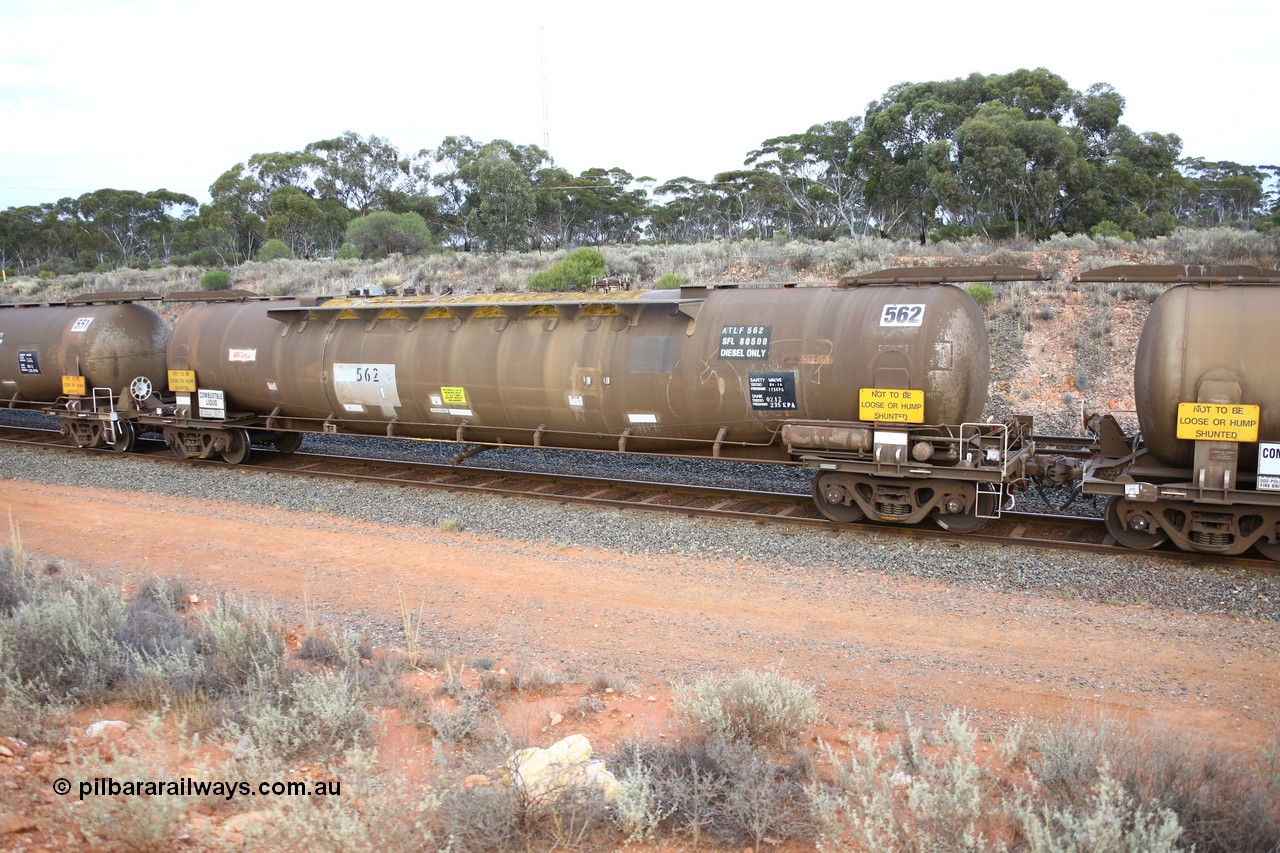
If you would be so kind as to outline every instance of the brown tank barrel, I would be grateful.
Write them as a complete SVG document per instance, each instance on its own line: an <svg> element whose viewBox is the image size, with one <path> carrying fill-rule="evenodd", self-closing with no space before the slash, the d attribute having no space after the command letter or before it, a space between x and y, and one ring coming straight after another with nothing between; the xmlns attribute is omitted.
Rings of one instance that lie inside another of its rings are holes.
<svg viewBox="0 0 1280 853"><path fill-rule="evenodd" d="M157 389L165 386L165 348L169 330L164 320L154 311L143 305L128 302L119 304L11 306L0 309L0 396L4 401L53 403L63 392L62 376L84 376L87 395L95 388L110 388L117 398L136 377L147 377Z"/></svg>
<svg viewBox="0 0 1280 853"><path fill-rule="evenodd" d="M1152 307L1138 344L1135 365L1135 400L1143 436L1151 455L1166 466L1185 467L1192 463L1195 441L1177 438L1178 407L1180 403L1215 402L1260 406L1258 441L1280 441L1280 336L1276 331L1280 313L1280 286L1264 284L1198 284L1175 286L1164 293ZM1251 442L1241 448L1241 466L1250 467L1256 462L1256 450Z"/></svg>
<svg viewBox="0 0 1280 853"><path fill-rule="evenodd" d="M990 370L984 318L969 294L948 284L822 288L732 288L586 294L506 294L465 297L384 297L334 300L317 307L277 302L196 305L176 326L169 344L170 368L195 370L198 387L224 391L228 409L332 420L346 430L383 434L391 422L396 435L453 440L463 428L466 440L588 448L638 450L708 454L716 440L733 447L725 456L781 457L777 431L784 420L858 420L860 387L922 390L925 423L976 421L985 404Z"/></svg>

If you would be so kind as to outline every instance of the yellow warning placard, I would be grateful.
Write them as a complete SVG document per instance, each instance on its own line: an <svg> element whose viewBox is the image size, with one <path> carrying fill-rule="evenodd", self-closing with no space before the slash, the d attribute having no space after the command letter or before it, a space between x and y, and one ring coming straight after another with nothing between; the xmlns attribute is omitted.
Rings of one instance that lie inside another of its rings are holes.
<svg viewBox="0 0 1280 853"><path fill-rule="evenodd" d="M86 381L84 376L62 375L62 393L66 395L78 395L83 396L86 392Z"/></svg>
<svg viewBox="0 0 1280 853"><path fill-rule="evenodd" d="M1227 441L1234 442L1257 442L1260 416L1260 405L1234 404L1190 403L1183 402L1178 405L1176 434L1178 439Z"/></svg>
<svg viewBox="0 0 1280 853"><path fill-rule="evenodd" d="M870 421L908 423L924 423L924 392L920 390L861 388L859 392L859 420Z"/></svg>
<svg viewBox="0 0 1280 853"><path fill-rule="evenodd" d="M467 400L464 388L459 386L441 387L441 395L443 403L447 404L466 405Z"/></svg>
<svg viewBox="0 0 1280 853"><path fill-rule="evenodd" d="M175 392L184 392L191 393L197 391L195 371L191 370L171 370L168 371L168 378L169 390Z"/></svg>

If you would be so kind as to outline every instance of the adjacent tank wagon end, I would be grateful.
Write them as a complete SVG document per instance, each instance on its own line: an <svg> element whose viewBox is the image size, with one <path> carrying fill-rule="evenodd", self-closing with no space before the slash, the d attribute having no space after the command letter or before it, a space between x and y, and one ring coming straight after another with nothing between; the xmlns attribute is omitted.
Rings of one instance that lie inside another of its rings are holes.
<svg viewBox="0 0 1280 853"><path fill-rule="evenodd" d="M100 293L39 305L6 305L0 312L0 394L6 407L42 410L58 417L61 430L79 447L106 445L122 451L132 448L135 435L134 419L139 405L154 398L154 392L165 383L165 347L170 328L160 316L143 302L160 300L158 295L150 292Z"/></svg>
<svg viewBox="0 0 1280 853"><path fill-rule="evenodd" d="M1139 433L1127 436L1111 414L1094 418L1100 447L1084 472L1083 493L1107 497L1107 528L1116 541L1130 548L1150 548L1170 540L1182 550L1233 555L1254 548L1272 560L1280 560L1280 376L1274 367L1280 358L1276 321L1280 316L1280 271L1248 267L1121 266L1096 270L1079 276L1079 282L1147 282L1173 285L1156 300L1144 326L1136 354L1134 387Z"/></svg>

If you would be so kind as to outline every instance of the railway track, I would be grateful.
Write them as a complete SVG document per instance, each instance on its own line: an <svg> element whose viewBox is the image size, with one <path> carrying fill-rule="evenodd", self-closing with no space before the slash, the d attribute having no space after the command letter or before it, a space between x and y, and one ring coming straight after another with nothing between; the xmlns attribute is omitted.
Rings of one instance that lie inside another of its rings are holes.
<svg viewBox="0 0 1280 853"><path fill-rule="evenodd" d="M1093 552L1099 554L1135 553L1113 542L1100 517L1009 511L976 533L957 534L926 524L907 526L864 521L850 526L822 518L808 494L757 491L733 488L550 473L431 462L396 460L310 452L283 454L269 448L255 448L248 462L232 467L218 460L179 459L158 438L142 437L128 458L152 464L213 465L232 471L245 470L532 499L637 511L671 513L822 530L833 537L868 530L906 537L1001 544L1035 548ZM84 450L70 446L56 429L0 424L0 444L71 453L115 454L111 449ZM1199 564L1275 572L1275 562L1252 557L1223 557L1158 548L1161 556Z"/></svg>

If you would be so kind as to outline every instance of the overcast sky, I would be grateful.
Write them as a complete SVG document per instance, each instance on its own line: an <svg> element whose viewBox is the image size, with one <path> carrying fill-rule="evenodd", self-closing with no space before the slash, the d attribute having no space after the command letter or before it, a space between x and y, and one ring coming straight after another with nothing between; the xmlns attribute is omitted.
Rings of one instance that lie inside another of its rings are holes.
<svg viewBox="0 0 1280 853"><path fill-rule="evenodd" d="M1177 132L1186 155L1258 165L1280 163L1280 116L1275 97L1280 75L1280 4L1272 0L1057 2L864 2L720 3L656 0L620 3L483 0L464 2L209 0L0 0L0 208L52 201L105 187L145 191L163 187L208 200L208 187L222 172L258 152L292 151L347 131L384 137L408 155L455 135L542 145L546 131L553 160L575 174L592 167L618 167L662 181L685 174L701 179L736 167L765 139L861 112L894 84L1045 67L1079 90L1107 81L1127 100L1122 121L1137 131Z"/></svg>

